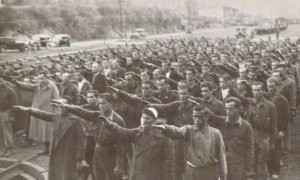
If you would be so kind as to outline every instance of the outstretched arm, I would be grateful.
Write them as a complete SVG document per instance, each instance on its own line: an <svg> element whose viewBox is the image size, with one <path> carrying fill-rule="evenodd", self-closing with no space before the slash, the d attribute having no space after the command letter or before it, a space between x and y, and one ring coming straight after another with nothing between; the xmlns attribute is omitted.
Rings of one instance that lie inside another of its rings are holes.
<svg viewBox="0 0 300 180"><path fill-rule="evenodd" d="M105 121L105 125L106 129L107 129L117 136L121 141L126 141L131 142L135 139L134 138L139 130L139 128L129 129L122 127L119 125L113 122L106 117L102 116L101 119Z"/></svg>
<svg viewBox="0 0 300 180"><path fill-rule="evenodd" d="M174 139L183 139L187 137L187 135L188 131L187 126L185 126L179 127L181 128L172 125L168 125L164 124L165 125L154 125L152 126L162 130L162 133L168 137Z"/></svg>
<svg viewBox="0 0 300 180"><path fill-rule="evenodd" d="M13 107L29 113L31 115L43 120L52 122L53 121L54 121L56 115L57 117L57 114L56 114L44 111L39 109L33 108L29 107L31 108L20 106L15 106Z"/></svg>

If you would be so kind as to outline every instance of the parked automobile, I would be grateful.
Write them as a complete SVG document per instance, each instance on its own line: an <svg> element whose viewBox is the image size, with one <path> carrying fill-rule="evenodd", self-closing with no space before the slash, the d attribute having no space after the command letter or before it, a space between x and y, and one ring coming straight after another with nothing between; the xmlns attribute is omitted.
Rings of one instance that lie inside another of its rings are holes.
<svg viewBox="0 0 300 180"><path fill-rule="evenodd" d="M70 47L71 43L71 36L67 34L58 34L56 35L55 35L52 41L53 41L53 45L57 47L66 46Z"/></svg>
<svg viewBox="0 0 300 180"><path fill-rule="evenodd" d="M50 40L50 36L45 34L39 34L32 36L33 43L37 45L38 47L39 50L40 48L41 47L45 47L47 49L49 45Z"/></svg>
<svg viewBox="0 0 300 180"><path fill-rule="evenodd" d="M19 41L12 37L0 37L0 52L5 52L5 50L19 50L21 52L25 52L28 47L28 43L24 41Z"/></svg>
<svg viewBox="0 0 300 180"><path fill-rule="evenodd" d="M136 28L132 34L131 32L130 39L140 39L145 38L148 34L144 28L137 28L137 30Z"/></svg>

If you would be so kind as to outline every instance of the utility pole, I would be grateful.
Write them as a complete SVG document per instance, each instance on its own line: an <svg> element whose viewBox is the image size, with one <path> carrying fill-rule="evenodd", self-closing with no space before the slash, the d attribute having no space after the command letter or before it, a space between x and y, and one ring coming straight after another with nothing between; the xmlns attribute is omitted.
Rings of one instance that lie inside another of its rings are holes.
<svg viewBox="0 0 300 180"><path fill-rule="evenodd" d="M120 22L120 38L123 39L123 30L124 32L123 28L124 30L123 16L124 12L123 14L123 2L122 1L124 0L119 0L119 12L120 18L119 16L120 20L119 18Z"/></svg>
<svg viewBox="0 0 300 180"><path fill-rule="evenodd" d="M188 28L187 32L188 34L192 33L191 30L191 0L187 0L187 7L188 21Z"/></svg>

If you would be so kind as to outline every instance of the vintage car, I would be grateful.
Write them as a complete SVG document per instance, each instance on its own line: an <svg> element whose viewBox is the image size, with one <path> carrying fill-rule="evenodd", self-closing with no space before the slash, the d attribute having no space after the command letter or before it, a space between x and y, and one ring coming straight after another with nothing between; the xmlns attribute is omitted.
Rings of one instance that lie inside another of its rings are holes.
<svg viewBox="0 0 300 180"><path fill-rule="evenodd" d="M28 43L24 41L19 41L12 37L0 37L0 52L5 52L5 50L19 50L21 52L25 52L28 47Z"/></svg>
<svg viewBox="0 0 300 180"><path fill-rule="evenodd" d="M35 45L36 44L38 47L39 50L41 46L42 47L48 48L50 40L50 36L45 34L36 34L38 35L34 35L33 34L32 39Z"/></svg>
<svg viewBox="0 0 300 180"><path fill-rule="evenodd" d="M135 29L133 33L130 34L130 39L140 39L145 38L148 34L144 28L138 28L136 29Z"/></svg>
<svg viewBox="0 0 300 180"><path fill-rule="evenodd" d="M70 47L71 43L71 36L67 34L58 34L54 36L53 41L52 39L53 46L57 47L66 46Z"/></svg>

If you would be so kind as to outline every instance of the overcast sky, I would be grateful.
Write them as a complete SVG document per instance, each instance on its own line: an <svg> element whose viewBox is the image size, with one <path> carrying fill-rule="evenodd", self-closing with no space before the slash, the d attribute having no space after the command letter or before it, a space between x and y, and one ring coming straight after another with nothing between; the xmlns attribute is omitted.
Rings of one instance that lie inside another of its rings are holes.
<svg viewBox="0 0 300 180"><path fill-rule="evenodd" d="M271 17L271 16L276 17L282 16L291 18L296 17L300 18L300 0L194 0L201 2L204 6L202 7L216 6L225 4L229 6L235 7L247 13L257 14L261 13L260 14Z"/></svg>

